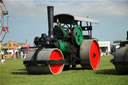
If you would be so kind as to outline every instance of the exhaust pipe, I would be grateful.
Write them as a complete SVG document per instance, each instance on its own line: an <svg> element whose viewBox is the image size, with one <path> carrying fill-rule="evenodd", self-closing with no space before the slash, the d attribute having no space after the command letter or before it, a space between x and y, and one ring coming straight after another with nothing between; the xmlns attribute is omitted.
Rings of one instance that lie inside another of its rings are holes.
<svg viewBox="0 0 128 85"><path fill-rule="evenodd" d="M47 7L48 17L48 28L49 28L48 32L48 36L51 38L53 38L53 21L54 11L54 7L53 6L49 6Z"/></svg>

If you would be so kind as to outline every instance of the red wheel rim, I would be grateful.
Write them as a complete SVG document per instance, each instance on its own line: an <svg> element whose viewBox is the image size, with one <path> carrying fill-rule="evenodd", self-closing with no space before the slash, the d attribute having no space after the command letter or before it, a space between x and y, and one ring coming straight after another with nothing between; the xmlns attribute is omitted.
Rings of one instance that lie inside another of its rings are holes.
<svg viewBox="0 0 128 85"><path fill-rule="evenodd" d="M58 49L56 49L52 51L49 57L49 60L64 60L64 58L62 52ZM64 65L65 64L55 64L53 65L49 65L49 67L52 73L54 74L58 74L62 72Z"/></svg>
<svg viewBox="0 0 128 85"><path fill-rule="evenodd" d="M97 42L98 41L94 41L91 43L90 52L90 59L91 65L94 71L95 70L98 68L98 67L100 63L100 51L99 46Z"/></svg>

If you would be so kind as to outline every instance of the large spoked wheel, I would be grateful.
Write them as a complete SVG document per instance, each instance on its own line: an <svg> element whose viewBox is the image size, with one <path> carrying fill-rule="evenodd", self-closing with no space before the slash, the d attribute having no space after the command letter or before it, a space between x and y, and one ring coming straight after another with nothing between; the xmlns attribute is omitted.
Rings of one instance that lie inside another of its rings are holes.
<svg viewBox="0 0 128 85"><path fill-rule="evenodd" d="M100 62L100 51L99 46L96 40L83 40L83 41L80 47L80 62L82 67L84 68L91 69L95 70L98 69Z"/></svg>
<svg viewBox="0 0 128 85"><path fill-rule="evenodd" d="M36 49L36 51L30 51L28 54L28 55L24 61L26 63L25 65L28 72L28 73L35 74L58 74L62 72L63 71L64 63L55 64L57 62L53 62L51 63L55 63L53 64L47 64L50 63L50 61L54 61L54 60L58 61L60 60L64 60L64 57L62 53L59 49L55 48L56 49L41 49L38 53ZM36 54L37 56L35 59ZM37 54L34 53L37 52ZM36 65L34 64L37 63Z"/></svg>

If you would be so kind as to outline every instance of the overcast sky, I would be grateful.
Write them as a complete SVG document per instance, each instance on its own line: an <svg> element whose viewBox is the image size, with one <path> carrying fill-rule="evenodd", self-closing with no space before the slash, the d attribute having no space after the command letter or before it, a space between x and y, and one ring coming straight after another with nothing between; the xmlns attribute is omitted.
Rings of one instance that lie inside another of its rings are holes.
<svg viewBox="0 0 128 85"><path fill-rule="evenodd" d="M93 37L97 38L99 40L111 41L111 42L115 40L126 40L126 31L128 31L128 9L127 11L128 5L128 1L126 0L4 0L4 1L7 6L9 13L10 18L9 23L9 32L6 37L4 41L4 43L10 40L24 43L27 39L27 43L33 45L33 40L35 36L40 36L42 32L43 33L47 33L48 29L47 22L47 6L50 5L54 6L55 14L62 13L66 13L70 14L84 17L89 16L100 21L100 24L94 24L93 27Z"/></svg>

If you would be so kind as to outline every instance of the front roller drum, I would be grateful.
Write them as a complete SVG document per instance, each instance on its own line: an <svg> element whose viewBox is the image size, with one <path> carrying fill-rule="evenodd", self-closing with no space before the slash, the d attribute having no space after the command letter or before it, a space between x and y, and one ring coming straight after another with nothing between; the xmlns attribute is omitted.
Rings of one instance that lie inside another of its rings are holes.
<svg viewBox="0 0 128 85"><path fill-rule="evenodd" d="M55 48L56 49L39 49L35 51L30 51L28 54L28 55L24 61L25 66L28 72L28 73L33 74L58 74L62 72L64 65L64 57L62 53L59 49Z"/></svg>
<svg viewBox="0 0 128 85"><path fill-rule="evenodd" d="M91 39L89 40L83 40L82 44L80 46L80 63L83 68L91 69L95 70L99 68L98 67L100 63L100 49L98 44L96 40Z"/></svg>
<svg viewBox="0 0 128 85"><path fill-rule="evenodd" d="M121 74L128 74L128 47L127 46L125 47L121 47L118 49L116 51L114 55L114 59L112 61L117 71Z"/></svg>

